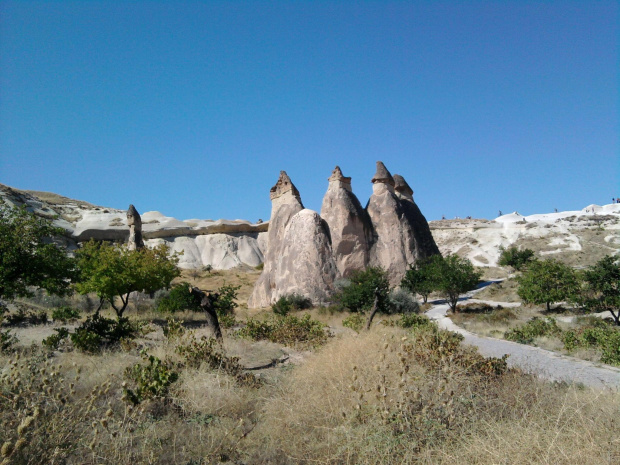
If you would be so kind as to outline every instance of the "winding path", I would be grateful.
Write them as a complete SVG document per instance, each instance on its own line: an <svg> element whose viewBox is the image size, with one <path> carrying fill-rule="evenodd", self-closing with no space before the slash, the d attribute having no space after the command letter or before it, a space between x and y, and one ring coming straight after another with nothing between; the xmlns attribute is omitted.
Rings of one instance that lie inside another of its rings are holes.
<svg viewBox="0 0 620 465"><path fill-rule="evenodd" d="M440 327L463 335L465 344L476 346L481 354L488 357L500 357L509 353L508 362L509 366L518 367L527 372L549 380L579 383L596 388L609 388L620 392L620 369L608 366L600 366L588 361L581 360L539 348L499 339L479 336L456 325L446 315L449 309L449 305L439 301L425 314L430 318L438 323ZM512 306L516 304L497 302L486 302L492 304L500 304L504 306ZM477 291L472 291L465 296L464 300L470 299Z"/></svg>

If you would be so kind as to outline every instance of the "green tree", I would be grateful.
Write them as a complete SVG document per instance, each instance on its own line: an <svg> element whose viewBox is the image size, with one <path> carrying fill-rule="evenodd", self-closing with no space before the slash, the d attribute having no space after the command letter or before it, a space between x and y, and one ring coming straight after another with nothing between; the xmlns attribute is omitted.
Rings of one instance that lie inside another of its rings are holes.
<svg viewBox="0 0 620 465"><path fill-rule="evenodd" d="M23 208L10 207L0 201L0 298L9 299L32 295L30 287L39 287L52 294L61 295L70 294L72 290L70 284L77 276L75 260L67 254L66 250L54 243L53 238L61 236L65 233L62 228L53 227L50 221L36 216Z"/></svg>
<svg viewBox="0 0 620 465"><path fill-rule="evenodd" d="M449 254L442 258L435 258L438 269L436 273L437 284L436 286L441 295L448 301L451 311L456 313L459 296L475 288L479 281L482 273L476 270L472 264L468 259L459 257L456 255Z"/></svg>
<svg viewBox="0 0 620 465"><path fill-rule="evenodd" d="M501 266L511 266L515 271L520 271L527 267L528 263L534 260L534 251L528 248L520 250L515 247L511 247L507 249L500 248L501 252L498 264Z"/></svg>
<svg viewBox="0 0 620 465"><path fill-rule="evenodd" d="M401 288L405 289L413 293L421 294L424 303L427 303L428 297L431 292L437 290L439 265L442 259L441 255L434 255L429 258L418 260L415 264L410 266L401 282Z"/></svg>
<svg viewBox="0 0 620 465"><path fill-rule="evenodd" d="M602 259L585 271L584 276L587 287L587 292L584 302L585 307L590 311L595 312L609 311L614 319L616 325L620 325L620 265L617 260L611 256L607 256Z"/></svg>
<svg viewBox="0 0 620 465"><path fill-rule="evenodd" d="M549 260L535 261L531 262L528 268L521 276L517 278L519 284L517 291L524 303L541 305L545 303L548 312L552 303L568 300L573 300L576 298L579 286L579 280L575 271L570 267L550 258Z"/></svg>
<svg viewBox="0 0 620 465"><path fill-rule="evenodd" d="M135 291L151 293L170 286L171 281L181 274L177 268L178 258L175 254L169 258L168 247L164 244L152 249L146 248L135 250L130 250L125 246L119 246L92 240L85 244L77 251L78 265L81 272L81 282L76 284L76 288L80 294L95 292L102 301L108 301L114 309L120 320L128 304L130 293ZM116 301L116 297L120 298L120 306Z"/></svg>
<svg viewBox="0 0 620 465"><path fill-rule="evenodd" d="M352 312L361 312L371 309L374 304L376 295L378 295L378 311L385 312L389 311L388 304L389 281L386 271L379 267L371 267L365 270L360 270L353 272L349 278L350 284L341 289L341 291L334 295L333 299L339 307L348 309Z"/></svg>

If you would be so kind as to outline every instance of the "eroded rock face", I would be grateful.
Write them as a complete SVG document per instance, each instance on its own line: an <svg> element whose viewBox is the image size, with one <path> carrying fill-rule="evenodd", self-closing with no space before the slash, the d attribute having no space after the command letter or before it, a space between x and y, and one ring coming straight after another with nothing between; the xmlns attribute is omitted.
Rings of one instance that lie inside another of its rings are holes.
<svg viewBox="0 0 620 465"><path fill-rule="evenodd" d="M344 177L340 169L337 165L328 179L329 183L328 189L323 199L321 211L321 216L328 224L331 237L332 248L335 262L341 276L349 276L352 271L364 269L368 265L369 259L369 245L372 240L372 227L368 215L351 189L351 177Z"/></svg>
<svg viewBox="0 0 620 465"><path fill-rule="evenodd" d="M248 301L248 307L257 308L269 306L272 302L272 295L275 289L275 281L276 267L283 245L284 231L294 215L303 210L303 205L298 191L285 171L281 171L278 181L270 190L270 196L272 203L272 208L267 239L268 247L264 257L264 268L258 280Z"/></svg>
<svg viewBox="0 0 620 465"><path fill-rule="evenodd" d="M282 245L277 259L273 281L275 285L271 298L272 304L284 295L296 293L308 298L316 305L327 303L333 291L333 285L338 273L333 257L331 243L327 224L315 211L305 209L294 215L285 229Z"/></svg>
<svg viewBox="0 0 620 465"><path fill-rule="evenodd" d="M408 223L413 233L415 256L416 260L423 259L440 253L433 237L426 219L413 199L413 191L402 176L394 174L395 186L395 193L400 200L404 213L404 218Z"/></svg>
<svg viewBox="0 0 620 465"><path fill-rule="evenodd" d="M144 243L142 235L142 223L141 218L137 210L132 203L130 204L127 213L127 225L129 226L130 232L128 241L127 246L129 250L135 250L144 248Z"/></svg>
<svg viewBox="0 0 620 465"><path fill-rule="evenodd" d="M373 242L370 248L370 266L379 266L387 271L392 285L398 284L404 275L409 263L413 263L415 259L415 246L413 236L406 221L404 221L404 211L394 189L395 181L383 163L379 161L377 165L377 170L372 179L373 185L373 193L370 198L366 209L373 227Z"/></svg>

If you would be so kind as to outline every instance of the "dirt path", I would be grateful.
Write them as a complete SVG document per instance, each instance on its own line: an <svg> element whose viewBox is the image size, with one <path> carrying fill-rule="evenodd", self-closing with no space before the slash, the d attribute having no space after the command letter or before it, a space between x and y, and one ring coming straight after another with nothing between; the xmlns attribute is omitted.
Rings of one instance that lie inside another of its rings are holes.
<svg viewBox="0 0 620 465"><path fill-rule="evenodd" d="M465 344L476 346L481 354L485 356L500 357L509 353L508 364L522 369L527 372L536 374L540 377L550 380L579 383L596 388L610 388L614 390L620 390L620 369L596 364L531 346L498 339L478 336L456 325L446 315L450 306L439 301L425 314L430 318L436 321L441 328L456 332L463 335ZM489 303L510 306L510 303L494 302ZM477 291L467 294L465 299L469 299Z"/></svg>

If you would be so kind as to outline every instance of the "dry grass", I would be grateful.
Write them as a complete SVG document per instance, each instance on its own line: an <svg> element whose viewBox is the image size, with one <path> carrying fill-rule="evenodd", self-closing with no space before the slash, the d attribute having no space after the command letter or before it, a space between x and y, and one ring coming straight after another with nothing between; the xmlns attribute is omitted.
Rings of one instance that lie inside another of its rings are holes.
<svg viewBox="0 0 620 465"><path fill-rule="evenodd" d="M174 464L204 463L285 464L309 463L338 464L457 463L618 463L620 450L616 423L620 410L620 394L548 384L512 371L500 375L502 364L485 362L469 348L461 348L454 336L426 329L412 333L396 327L386 327L375 322L371 331L340 331L320 349L302 353L265 341L255 342L232 337L232 331L225 332L224 353L239 358L242 366L259 366L288 354L295 362L255 372L264 381L261 388L246 387L224 371L202 366L193 368L181 365L183 359L176 351L177 340L166 340L160 328L140 339L134 349L110 351L94 356L73 352L47 352L22 346L20 358L0 354L0 445L9 442L14 448L20 438L24 439L6 463L129 464L145 463ZM143 362L137 351L142 347L161 360L169 360L180 375L166 396L132 407L122 400L125 368ZM312 308L311 315L336 329L347 314ZM195 337L211 335L197 318L190 326ZM18 429L39 407L40 413L20 437Z"/></svg>

